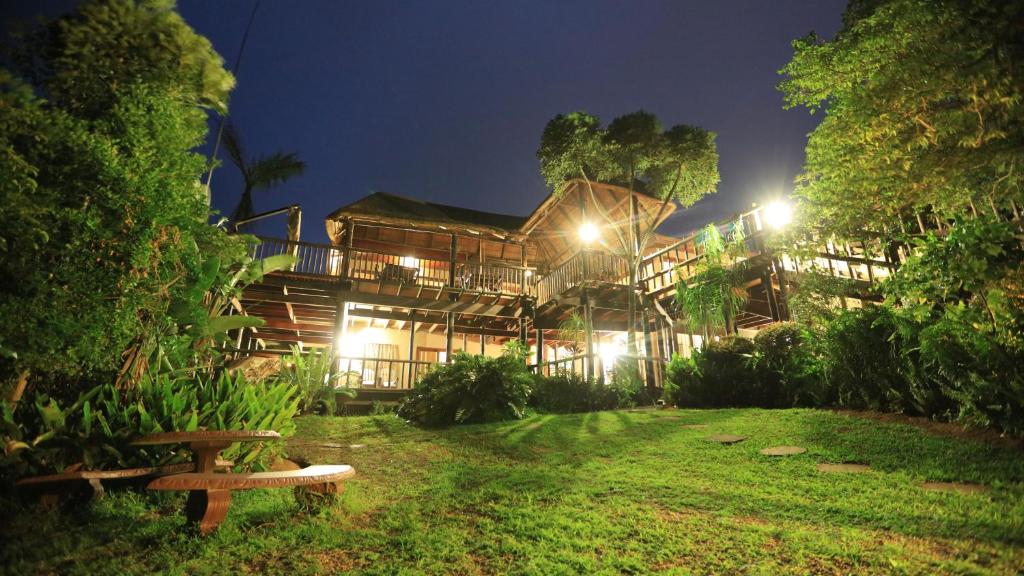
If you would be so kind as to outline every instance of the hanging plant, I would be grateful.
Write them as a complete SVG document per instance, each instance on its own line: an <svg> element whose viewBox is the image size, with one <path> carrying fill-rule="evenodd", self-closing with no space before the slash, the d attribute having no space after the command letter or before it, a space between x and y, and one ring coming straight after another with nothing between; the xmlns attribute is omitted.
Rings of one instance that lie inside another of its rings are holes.
<svg viewBox="0 0 1024 576"><path fill-rule="evenodd" d="M743 285L743 271L736 266L737 260L745 251L745 238L742 221L738 220L730 225L728 239L724 238L716 226L710 223L698 237L697 242L702 257L696 266L694 274L686 279L681 268L676 268L676 302L691 331L701 334L705 340L716 330L732 331L735 318L748 297Z"/></svg>

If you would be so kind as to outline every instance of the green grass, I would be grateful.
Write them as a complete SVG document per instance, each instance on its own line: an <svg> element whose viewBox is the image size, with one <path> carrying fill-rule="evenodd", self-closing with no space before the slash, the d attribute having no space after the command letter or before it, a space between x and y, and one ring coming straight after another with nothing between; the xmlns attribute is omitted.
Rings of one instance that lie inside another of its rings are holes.
<svg viewBox="0 0 1024 576"><path fill-rule="evenodd" d="M288 490L237 492L227 522L210 538L198 538L182 532L181 496L158 499L151 495L120 494L75 515L16 511L3 529L2 567L10 574L172 573L177 574L279 573L456 574L704 574L1017 574L1024 566L1024 453L968 440L930 436L913 426L887 424L816 410L664 410L533 417L520 421L434 431L414 428L393 417L303 418L288 451L316 463L352 463L358 472L338 504L316 515L300 514ZM927 491L919 486L925 480L976 482L991 486L989 493L969 494ZM861 462L874 468L867 474L821 474L814 469L819 462ZM807 454L775 459L759 455L758 449L783 443L805 446ZM703 439L714 432L749 435L747 442L725 447ZM707 424L706 430L681 427L695 423Z"/></svg>

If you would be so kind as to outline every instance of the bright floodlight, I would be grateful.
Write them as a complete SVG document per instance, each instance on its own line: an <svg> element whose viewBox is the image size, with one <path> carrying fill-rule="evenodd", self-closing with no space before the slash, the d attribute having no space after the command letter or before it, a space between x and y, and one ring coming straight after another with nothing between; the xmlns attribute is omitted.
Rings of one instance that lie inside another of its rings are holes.
<svg viewBox="0 0 1024 576"><path fill-rule="evenodd" d="M579 230L580 239L585 243L590 243L597 239L599 235L598 228L591 223L587 222L582 225Z"/></svg>
<svg viewBox="0 0 1024 576"><path fill-rule="evenodd" d="M764 218L769 227L776 229L781 229L792 221L792 209L787 203L780 201L775 201L765 207L764 212Z"/></svg>

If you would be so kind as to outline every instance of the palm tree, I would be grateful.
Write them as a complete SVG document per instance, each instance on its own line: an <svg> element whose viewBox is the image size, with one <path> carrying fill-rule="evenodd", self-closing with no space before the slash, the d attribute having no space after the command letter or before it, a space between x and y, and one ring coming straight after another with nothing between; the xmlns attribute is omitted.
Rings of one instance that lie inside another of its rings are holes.
<svg viewBox="0 0 1024 576"><path fill-rule="evenodd" d="M225 126L224 137L224 145L232 161L241 172L244 182L244 190L240 199L231 216L231 220L236 223L254 215L252 196L253 191L272 187L304 172L306 165L295 153L278 152L266 157L247 158L236 130L229 121Z"/></svg>

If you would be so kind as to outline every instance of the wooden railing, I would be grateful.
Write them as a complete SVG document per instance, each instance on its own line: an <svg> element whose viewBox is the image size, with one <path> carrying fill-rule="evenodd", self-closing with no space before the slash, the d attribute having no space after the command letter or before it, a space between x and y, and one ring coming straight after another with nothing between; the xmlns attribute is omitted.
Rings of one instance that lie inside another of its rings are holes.
<svg viewBox="0 0 1024 576"><path fill-rule="evenodd" d="M537 281L536 289L537 303L544 304L568 290L585 282L596 282L618 284L626 284L628 280L628 264L626 260L614 255L595 251L581 251L559 266L554 270Z"/></svg>
<svg viewBox="0 0 1024 576"><path fill-rule="evenodd" d="M664 248L655 252L644 259L640 267L639 279L649 293L655 293L674 286L679 278L688 279L696 273L696 266L704 256L702 237L704 230L699 230ZM717 225L720 233L726 242L734 235L736 226L741 226L746 254L740 260L754 256L763 250L762 238L764 230L760 217L760 207L735 219Z"/></svg>
<svg viewBox="0 0 1024 576"><path fill-rule="evenodd" d="M834 276L872 283L887 278L898 265L897 258L876 239L853 243L840 243L830 240L821 240L816 253L810 257L799 257L782 254L771 255L784 271L799 273L814 270ZM704 256L701 230L694 233L665 248L658 251L645 258L641 266L640 280L650 294L674 287L679 278L688 279L695 275L697 265ZM744 238L745 254L736 259L736 263L760 255L769 255L765 243L766 224L763 220L763 208L757 208L734 219L717 225L723 237L727 242L737 225L741 226Z"/></svg>
<svg viewBox="0 0 1024 576"><path fill-rule="evenodd" d="M349 278L361 280L380 280L437 287L445 287L448 283L450 262L441 260L421 259L370 251L351 249L350 254Z"/></svg>
<svg viewBox="0 0 1024 576"><path fill-rule="evenodd" d="M276 255L289 254L295 257L296 261L289 270L294 273L318 276L331 277L339 276L342 257L341 249L332 245L298 242L275 238L260 238L261 242L253 247L249 255L256 259L260 259Z"/></svg>
<svg viewBox="0 0 1024 576"><path fill-rule="evenodd" d="M290 254L296 257L296 262L287 272L329 280L345 279L409 284L437 288L448 288L516 295L534 295L533 268L501 263L456 262L453 269L451 260L429 259L369 250L303 242L295 242L276 238L260 237L261 242L252 248L250 255L256 259L281 254Z"/></svg>
<svg viewBox="0 0 1024 576"><path fill-rule="evenodd" d="M478 263L459 263L456 267L456 286L463 289L514 294L520 294L533 295L533 283L531 282L533 270L529 268L502 264Z"/></svg>
<svg viewBox="0 0 1024 576"><path fill-rule="evenodd" d="M551 376L572 374L586 376L591 369L594 378L603 378L607 381L611 379L614 372L614 364L599 354L588 355L584 353L531 365L531 369L544 376ZM646 381L648 363L652 366L654 372L658 374L666 360L655 358L649 358L645 356L636 356L641 381Z"/></svg>
<svg viewBox="0 0 1024 576"><path fill-rule="evenodd" d="M409 390L437 363L432 362L374 358L348 357L341 357L339 368L339 381L347 386L360 389Z"/></svg>

